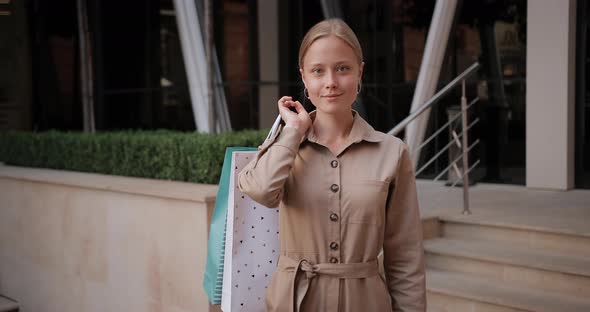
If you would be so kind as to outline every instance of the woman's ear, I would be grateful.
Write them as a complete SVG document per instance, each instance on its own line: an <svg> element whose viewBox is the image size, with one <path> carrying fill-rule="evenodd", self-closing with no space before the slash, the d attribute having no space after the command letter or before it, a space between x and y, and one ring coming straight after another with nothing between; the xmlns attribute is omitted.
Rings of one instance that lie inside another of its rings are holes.
<svg viewBox="0 0 590 312"><path fill-rule="evenodd" d="M359 69L359 80L362 80L362 76L364 68L365 63L363 62L365 61L361 62Z"/></svg>
<svg viewBox="0 0 590 312"><path fill-rule="evenodd" d="M306 85L304 77L304 72L302 68L299 68L300 76L301 74L301 79L304 84L305 87Z"/></svg>

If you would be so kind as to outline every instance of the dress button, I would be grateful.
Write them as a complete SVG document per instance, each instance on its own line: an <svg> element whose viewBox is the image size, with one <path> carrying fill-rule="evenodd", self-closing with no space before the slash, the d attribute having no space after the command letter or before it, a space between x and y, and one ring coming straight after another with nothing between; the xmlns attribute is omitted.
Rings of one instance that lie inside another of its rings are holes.
<svg viewBox="0 0 590 312"><path fill-rule="evenodd" d="M333 250L337 250L339 246L338 243L334 242L333 241L330 245L330 248Z"/></svg>
<svg viewBox="0 0 590 312"><path fill-rule="evenodd" d="M338 259L334 257L333 256L330 260L330 263L338 263Z"/></svg>
<svg viewBox="0 0 590 312"><path fill-rule="evenodd" d="M338 161L336 160L332 160L331 163L331 167L333 168L337 168L338 166Z"/></svg>
<svg viewBox="0 0 590 312"><path fill-rule="evenodd" d="M335 213L331 213L330 216L330 220L335 222L338 221L339 218L337 214Z"/></svg>
<svg viewBox="0 0 590 312"><path fill-rule="evenodd" d="M332 184L330 190L331 188L331 191L335 193L338 192L339 188L340 187L336 184Z"/></svg>

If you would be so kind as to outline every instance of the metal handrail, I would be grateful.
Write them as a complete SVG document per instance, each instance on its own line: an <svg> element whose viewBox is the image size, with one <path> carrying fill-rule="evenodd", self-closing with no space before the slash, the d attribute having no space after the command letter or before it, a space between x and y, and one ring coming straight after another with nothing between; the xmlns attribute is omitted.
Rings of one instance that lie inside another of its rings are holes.
<svg viewBox="0 0 590 312"><path fill-rule="evenodd" d="M446 146L442 148L439 152L432 157L431 157L429 161L422 166L421 168L416 171L416 175L418 175L447 150L453 145L454 141L450 141ZM468 130L473 126L479 122L479 118L477 118L467 127L467 131ZM458 138L462 138L463 134L464 133L458 134ZM440 128L444 128L446 126L444 126ZM443 174L444 172L446 170L443 170Z"/></svg>
<svg viewBox="0 0 590 312"><path fill-rule="evenodd" d="M452 123L461 115L461 134L457 135L453 129L452 133L454 138L433 157L416 172L416 176L425 169L436 159L441 155L454 143L461 149L462 153L447 166L435 179L436 181L453 167L459 177L451 186L455 186L459 181L463 180L463 214L471 214L469 207L469 172L479 164L479 158L470 168L468 160L468 152L479 143L479 139L474 142L471 146L468 146L468 130L474 125L478 123L479 119L477 117L470 125L467 120L467 112L470 107L478 102L479 98L475 98L468 106L466 96L466 79L473 74L479 69L480 65L476 62L464 71L438 92L417 110L413 112L387 133L391 135L396 135L406 128L411 122L427 110L433 106L454 87L461 83L462 87L461 105L461 113L451 119L437 130L437 131L418 147L413 150L414 152L422 148L447 127L451 127ZM462 172L460 172L456 164L462 158ZM458 142L461 137L462 142Z"/></svg>
<svg viewBox="0 0 590 312"><path fill-rule="evenodd" d="M460 160L462 159L463 155L460 155L450 162L450 163L446 168L442 170L440 174L433 179L434 181L438 181L448 170ZM473 148L479 144L479 139L478 139L467 148L466 151L468 152Z"/></svg>
<svg viewBox="0 0 590 312"><path fill-rule="evenodd" d="M452 187L454 187L458 182L462 181L465 177L467 175L480 163L480 162L479 158L468 170L464 171L464 173L457 179L454 182L451 186Z"/></svg>
<svg viewBox="0 0 590 312"><path fill-rule="evenodd" d="M411 152L414 153L420 150L431 141L439 134L448 126L452 124L454 121L460 117L460 113L452 118L446 123L444 125L440 126L439 130L438 130L434 133L419 146ZM476 104L479 100L479 98L475 98L467 107L467 109Z"/></svg>
<svg viewBox="0 0 590 312"><path fill-rule="evenodd" d="M451 91L451 89L474 73L479 69L480 65L478 62L476 62L468 68L443 88L439 91L429 100L424 104L417 110L413 112L387 133L391 135L396 135L400 132L412 121L420 115L427 109L431 107L435 104L444 96Z"/></svg>

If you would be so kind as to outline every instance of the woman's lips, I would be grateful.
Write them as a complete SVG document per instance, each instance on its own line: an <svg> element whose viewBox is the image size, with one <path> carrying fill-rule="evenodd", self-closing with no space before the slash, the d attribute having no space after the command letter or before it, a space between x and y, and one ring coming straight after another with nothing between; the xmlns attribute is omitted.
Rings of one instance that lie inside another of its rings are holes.
<svg viewBox="0 0 590 312"><path fill-rule="evenodd" d="M324 98L331 99L339 97L339 96L343 94L329 94L327 95L323 95L322 97Z"/></svg>

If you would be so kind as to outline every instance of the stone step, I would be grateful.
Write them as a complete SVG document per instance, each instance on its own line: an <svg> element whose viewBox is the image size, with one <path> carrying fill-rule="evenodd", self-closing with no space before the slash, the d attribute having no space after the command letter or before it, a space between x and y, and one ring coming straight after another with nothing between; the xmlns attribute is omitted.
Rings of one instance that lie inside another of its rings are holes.
<svg viewBox="0 0 590 312"><path fill-rule="evenodd" d="M504 312L521 312L525 310L513 308L477 301L444 294L427 291L426 298L427 296L427 312Z"/></svg>
<svg viewBox="0 0 590 312"><path fill-rule="evenodd" d="M504 242L516 246L520 246L528 248L551 250L557 253L578 255L590 257L590 234L586 232L578 232L571 230L560 228L526 225L514 223L500 222L496 222L487 220L483 217L479 218L466 216L445 216L440 218L441 224L440 231L440 235L446 238L466 240L498 242Z"/></svg>
<svg viewBox="0 0 590 312"><path fill-rule="evenodd" d="M590 299L580 298L554 292L515 286L494 279L461 273L428 269L426 273L428 304L435 311L461 312L466 311L474 312L481 311L504 311L567 312L585 312L590 311Z"/></svg>
<svg viewBox="0 0 590 312"><path fill-rule="evenodd" d="M18 311L19 307L18 303L12 300L1 295L0 296L0 312L14 312Z"/></svg>
<svg viewBox="0 0 590 312"><path fill-rule="evenodd" d="M550 251L512 246L503 242L486 242L464 241L455 239L440 238L425 241L426 263L427 267L435 269L460 272L474 274L491 278L510 284L536 288L551 291L557 291L561 293L590 298L590 257L565 254L556 254Z"/></svg>

